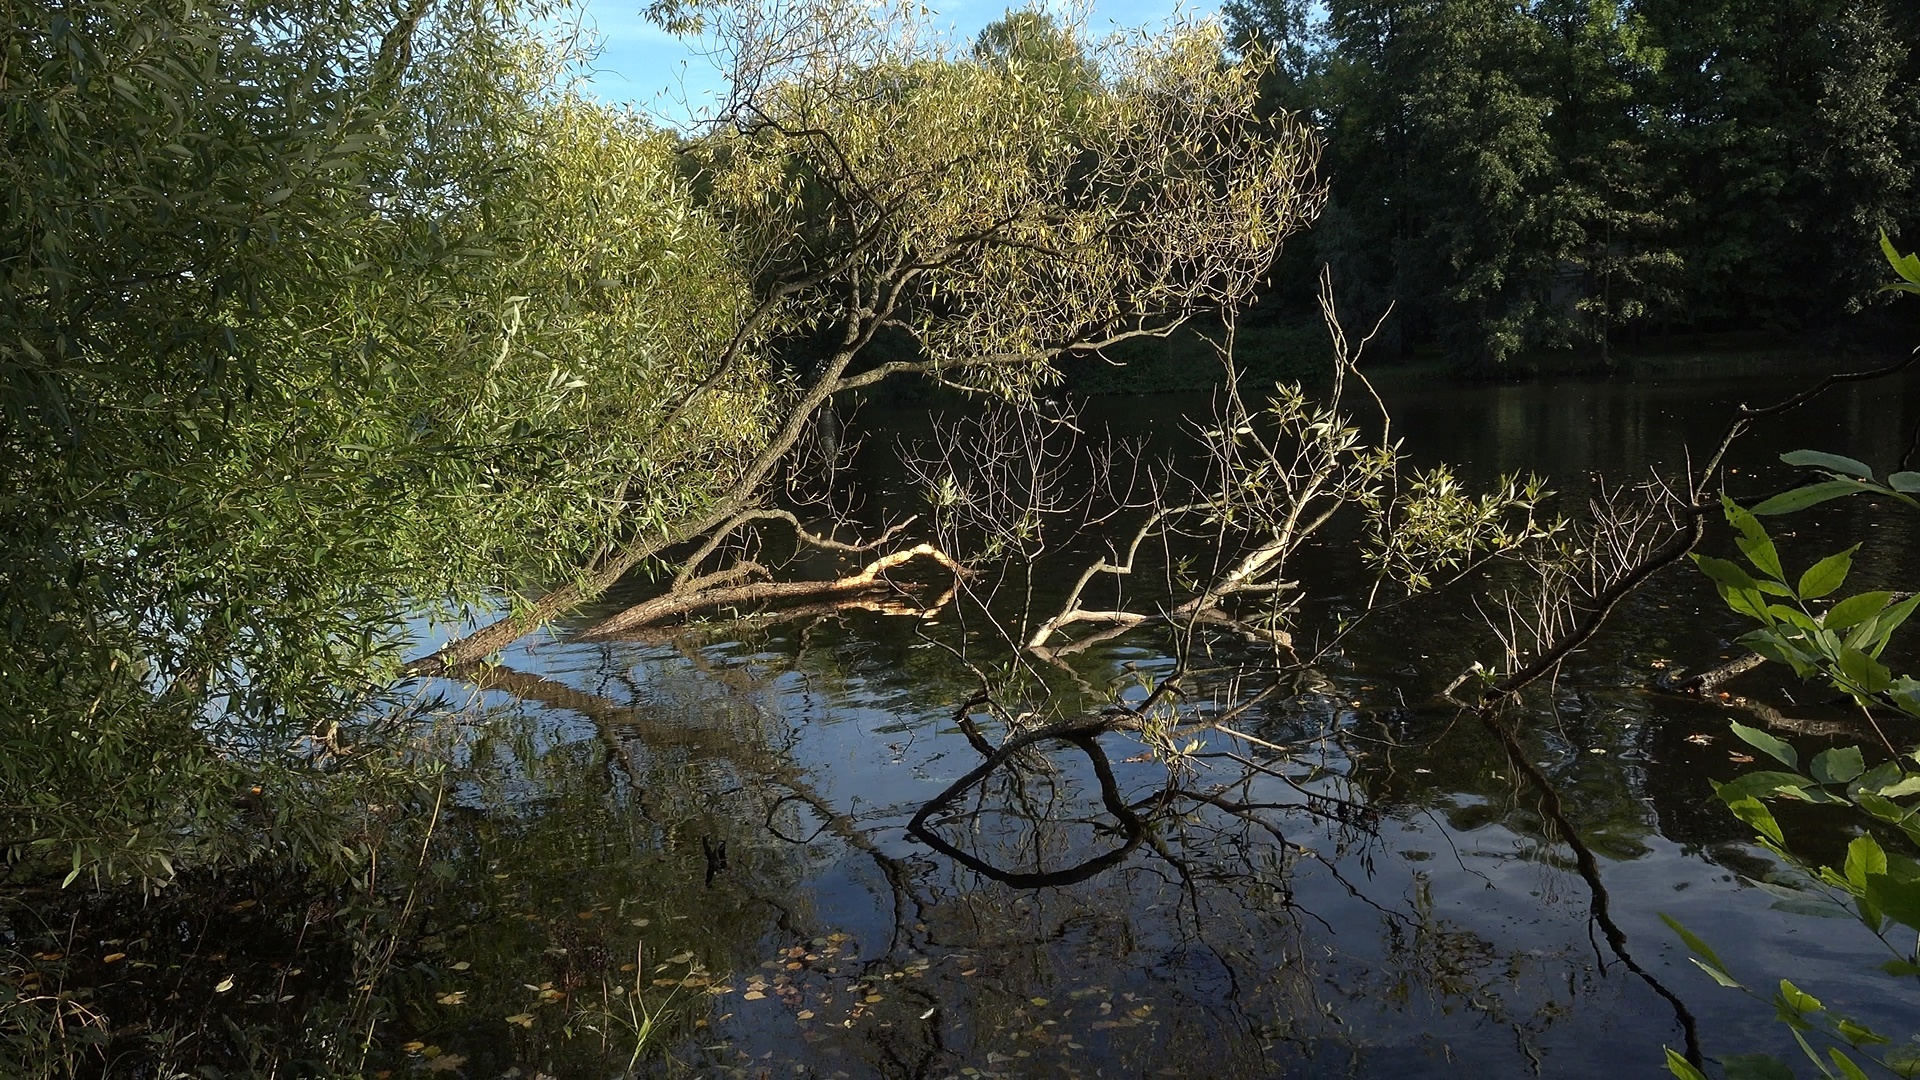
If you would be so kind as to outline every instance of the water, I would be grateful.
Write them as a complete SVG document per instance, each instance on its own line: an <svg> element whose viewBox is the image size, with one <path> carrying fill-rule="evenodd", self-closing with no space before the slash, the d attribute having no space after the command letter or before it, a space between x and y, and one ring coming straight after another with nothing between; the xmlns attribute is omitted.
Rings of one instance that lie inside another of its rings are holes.
<svg viewBox="0 0 1920 1080"><path fill-rule="evenodd" d="M1191 773L1171 773L1131 734L1040 744L930 816L938 846L908 833L915 812L980 762L955 713L1010 654L983 613L956 604L932 621L863 611L630 642L570 644L565 630L517 645L480 703L497 721L463 746L469 775L442 809L431 904L377 990L388 999L364 1067L487 1076L603 1076L625 1071L755 1076L1659 1076L1662 1047L1798 1055L1768 1006L1709 981L1660 919L1669 914L1713 943L1735 974L1762 989L1786 975L1836 1010L1905 1036L1920 1000L1911 983L1861 975L1887 955L1856 923L1789 913L1753 882L1771 863L1709 787L1753 767L1726 725L1753 712L1647 691L1661 669L1710 667L1744 628L1691 568L1675 568L1632 598L1553 683L1509 715L1514 741L1437 696L1469 662L1498 655L1476 612L1462 600L1410 606L1382 616L1234 725L1248 739L1205 733ZM1511 387L1388 386L1395 427L1417 461L1453 461L1476 484L1513 471L1543 473L1576 509L1603 474L1618 484L1704 456L1738 401L1768 402L1805 378L1776 376L1735 382L1543 382ZM1885 467L1899 458L1919 411L1911 385L1850 386L1750 438L1733 457L1735 494L1766 495L1788 479L1771 458L1800 445L1845 452ZM1913 533L1902 517L1852 501L1780 522L1789 566L1865 537L1852 589L1912 580ZM1171 637L1146 627L1074 655L1067 670L1039 666L1062 716L1175 669ZM1338 535L1305 556L1303 626L1359 602L1366 584ZM1204 398L1100 402L1087 422L1169 439ZM1260 651L1216 637L1196 668L1194 706L1265 684L1229 685L1225 672L1262 672ZM1764 668L1737 685L1752 700L1831 723L1845 718L1806 689ZM873 438L853 479L896 502L911 500L891 441ZM1034 593L1043 611L1101 537L1079 536L1036 567ZM1829 854L1844 844L1846 819L1786 814L1790 826ZM349 979L316 969L292 1008L323 1012ZM869 411L869 429L918 431L925 418ZM978 707L970 715L996 743L1005 726ZM1795 735L1805 749L1863 739Z"/></svg>

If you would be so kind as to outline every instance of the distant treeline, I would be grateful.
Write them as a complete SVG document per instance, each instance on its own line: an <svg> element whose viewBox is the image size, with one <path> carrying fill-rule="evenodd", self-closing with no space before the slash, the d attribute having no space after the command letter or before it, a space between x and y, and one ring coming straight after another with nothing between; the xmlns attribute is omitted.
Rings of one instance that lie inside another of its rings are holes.
<svg viewBox="0 0 1920 1080"><path fill-rule="evenodd" d="M1277 270L1267 317L1285 319L1310 299L1317 266L1331 264L1343 304L1365 314L1396 305L1382 342L1389 351L1438 350L1463 367L1497 367L1527 349L1616 347L1652 334L1752 331L1801 334L1871 319L1883 263L1875 252L1882 229L1910 247L1920 236L1914 177L1920 149L1920 8L1909 0L1234 0L1230 0L1225 10L1238 47L1278 54L1264 93L1270 108L1305 113L1322 132L1329 205L1309 234L1294 240Z"/></svg>

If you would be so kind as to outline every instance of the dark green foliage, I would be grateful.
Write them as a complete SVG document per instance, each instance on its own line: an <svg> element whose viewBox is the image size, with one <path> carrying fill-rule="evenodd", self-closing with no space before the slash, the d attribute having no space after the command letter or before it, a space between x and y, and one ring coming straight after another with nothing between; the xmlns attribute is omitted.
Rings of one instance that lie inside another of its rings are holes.
<svg viewBox="0 0 1920 1080"><path fill-rule="evenodd" d="M1650 331L1803 330L1829 326L1873 303L1872 283L1859 268L1876 232L1916 228L1912 193L1920 146L1920 116L1913 90L1920 19L1881 0L1547 0L1519 5L1467 0L1336 0L1318 23L1291 0L1228 5L1235 41L1276 48L1286 60L1267 86L1270 108L1307 111L1322 128L1332 201L1306 243L1334 268L1344 301L1364 311L1397 307L1386 341L1403 349L1438 345L1462 367L1498 365L1522 350L1594 345L1608 363L1610 342Z"/></svg>

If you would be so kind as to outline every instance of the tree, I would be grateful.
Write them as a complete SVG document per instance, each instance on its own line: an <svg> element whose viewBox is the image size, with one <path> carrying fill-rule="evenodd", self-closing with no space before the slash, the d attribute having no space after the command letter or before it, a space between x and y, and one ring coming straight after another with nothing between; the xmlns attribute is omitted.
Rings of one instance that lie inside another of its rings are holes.
<svg viewBox="0 0 1920 1080"><path fill-rule="evenodd" d="M1872 290L1859 271L1859 256L1881 229L1896 230L1909 215L1906 205L1913 165L1898 149L1912 114L1900 115L1893 81L1907 60L1908 43L1893 38L1885 7L1876 0L1801 0L1785 4L1755 4L1729 0L1703 4L1642 0L1648 41L1664 55L1655 112L1655 159L1669 162L1666 200L1677 219L1692 323L1706 327L1770 325L1791 328L1827 320L1867 299Z"/></svg>
<svg viewBox="0 0 1920 1080"><path fill-rule="evenodd" d="M1052 79L1066 68L961 60L917 46L912 21L855 19L838 7L716 8L713 26L730 51L736 99L719 127L694 147L712 210L727 223L755 280L756 307L746 321L817 353L797 371L783 419L763 449L711 508L633 532L568 585L415 666L420 671L448 670L483 657L645 562L678 551L679 586L765 576L751 560L698 576L693 573L726 542L780 516L765 506L769 481L824 407L888 379L919 375L967 392L1023 400L1058 375L1055 360L1139 337L1164 335L1198 313L1236 310L1249 301L1278 243L1316 213L1320 195L1311 182L1316 146L1299 126L1257 116L1257 72L1222 65L1219 31L1202 25L1163 37L1111 43L1096 54L1103 80L1082 101L1067 100ZM703 384L661 422L662 438L686 430L685 415L708 391ZM721 355L711 378L721 378L741 352ZM1079 52L1070 31L1058 50Z"/></svg>
<svg viewBox="0 0 1920 1080"><path fill-rule="evenodd" d="M764 437L759 416L775 398L752 364L714 391L702 440L633 452L644 413L732 334L748 293L723 234L691 204L672 140L553 91L567 54L505 14L422 0L395 16L293 5L28 5L10 36L3 98L8 128L5 278L0 278L0 466L9 505L0 529L0 591L10 618L0 632L5 754L3 847L106 873L167 877L178 860L246 858L262 845L336 868L356 854L328 837L353 819L302 808L355 802L352 782L385 776L367 752L407 709L392 691L413 618L482 600L519 577L561 574L630 518L682 514ZM271 814L250 813L252 787L273 791Z"/></svg>
<svg viewBox="0 0 1920 1080"><path fill-rule="evenodd" d="M365 853L347 843L371 782L404 787L410 673L455 671L662 555L682 585L729 542L794 515L769 503L823 409L887 378L915 375L1018 399L1053 376L1053 359L1244 305L1277 243L1318 209L1310 137L1254 115L1254 75L1222 67L1218 36L1199 29L1106 49L1098 65L1046 69L1098 80L1069 108L1047 75L1015 62L958 58L912 44L913 23L836 4L707 9L735 58L735 105L714 132L687 143L566 93L564 43L526 43L539 17L421 0L397 16L283 5L130 7L26 7L3 77L13 198L5 215L0 456L10 510L0 528L0 587L7 599L2 845L82 871L167 878L181 861L275 857L351 874ZM423 617L450 618L506 598L511 615L426 662L403 665ZM744 582L766 574L749 559L718 572Z"/></svg>

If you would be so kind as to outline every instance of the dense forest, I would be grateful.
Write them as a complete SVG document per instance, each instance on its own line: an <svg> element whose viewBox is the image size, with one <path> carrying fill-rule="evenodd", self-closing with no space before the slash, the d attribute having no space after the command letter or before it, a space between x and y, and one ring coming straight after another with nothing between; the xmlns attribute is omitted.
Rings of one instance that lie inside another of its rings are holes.
<svg viewBox="0 0 1920 1080"><path fill-rule="evenodd" d="M1291 246L1274 288L1275 318L1303 296L1320 263L1331 263L1344 299L1364 310L1397 305L1388 340L1404 350L1437 349L1462 368L1498 366L1523 351L1577 347L1599 351L1665 334L1734 331L1816 335L1884 311L1871 252L1881 231L1910 242L1919 226L1914 173L1920 160L1920 9L1881 0L1793 0L1789 2L1617 0L1338 0L1325 6L1297 0L1233 1L1224 6L1236 41L1272 50L1279 60L1262 86L1268 107L1301 111L1323 135L1328 207L1304 240Z"/></svg>

